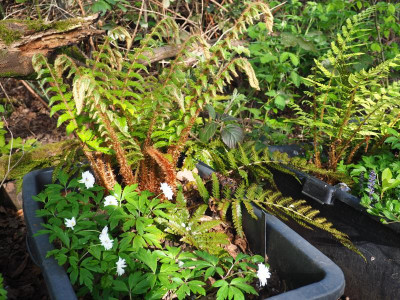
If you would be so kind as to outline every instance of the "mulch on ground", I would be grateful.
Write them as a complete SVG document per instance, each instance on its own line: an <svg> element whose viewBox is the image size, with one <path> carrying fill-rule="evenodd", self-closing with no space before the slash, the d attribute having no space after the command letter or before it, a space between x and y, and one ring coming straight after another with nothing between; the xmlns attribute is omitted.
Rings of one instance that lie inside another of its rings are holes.
<svg viewBox="0 0 400 300"><path fill-rule="evenodd" d="M49 113L49 108L43 103L37 100L18 79L0 79L0 104L5 105L8 112L5 117L8 128L14 137L20 137L25 140L28 139L35 139L42 144L60 141L66 138L64 127L57 128L57 118L55 117L50 118ZM10 137L10 132L6 137Z"/></svg>
<svg viewBox="0 0 400 300"><path fill-rule="evenodd" d="M0 272L4 278L4 286L8 293L8 300L20 299L45 300L49 299L43 277L40 268L35 265L31 259L26 249L26 229L22 210L17 210L13 208L8 208L0 205Z"/></svg>

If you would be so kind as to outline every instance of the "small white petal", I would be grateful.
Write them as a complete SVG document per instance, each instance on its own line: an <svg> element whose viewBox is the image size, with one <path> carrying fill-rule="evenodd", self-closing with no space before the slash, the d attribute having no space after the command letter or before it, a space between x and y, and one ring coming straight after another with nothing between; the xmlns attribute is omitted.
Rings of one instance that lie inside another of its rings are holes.
<svg viewBox="0 0 400 300"><path fill-rule="evenodd" d="M166 183L161 183L161 187L160 188L165 196L168 200L172 200L173 196L173 192L171 187Z"/></svg>
<svg viewBox="0 0 400 300"><path fill-rule="evenodd" d="M105 196L104 206L115 205L113 206L118 206L118 201L114 196L110 195L106 197Z"/></svg>
<svg viewBox="0 0 400 300"><path fill-rule="evenodd" d="M108 235L108 228L106 225L99 236L99 237L101 244L106 250L110 250L113 246L113 240L110 239Z"/></svg>
<svg viewBox="0 0 400 300"><path fill-rule="evenodd" d="M113 240L109 239L111 238L107 238L103 240L102 243L102 244L105 249L105 250L109 250L112 249L113 245Z"/></svg>
<svg viewBox="0 0 400 300"><path fill-rule="evenodd" d="M76 221L75 217L70 218L72 219L65 219L65 223L66 227L71 228L73 231L75 224L76 226Z"/></svg>
<svg viewBox="0 0 400 300"><path fill-rule="evenodd" d="M260 286L265 286L267 283L267 279L270 278L270 273L268 267L261 263L257 265L259 266L258 267L257 276L259 278L260 282Z"/></svg>
<svg viewBox="0 0 400 300"><path fill-rule="evenodd" d="M86 171L82 173L82 179L77 182L85 184L86 188L88 189L93 187L95 182L95 178L94 177L90 172L91 171Z"/></svg>
<svg viewBox="0 0 400 300"><path fill-rule="evenodd" d="M125 259L122 259L120 256L117 262L116 261L117 270L117 274L120 276L124 274L125 272L124 268L127 266L126 263Z"/></svg>

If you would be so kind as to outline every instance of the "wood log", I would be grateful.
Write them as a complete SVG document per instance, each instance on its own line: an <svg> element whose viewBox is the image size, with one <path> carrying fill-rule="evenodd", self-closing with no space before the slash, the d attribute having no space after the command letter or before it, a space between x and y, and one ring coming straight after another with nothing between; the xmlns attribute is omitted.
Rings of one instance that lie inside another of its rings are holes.
<svg viewBox="0 0 400 300"><path fill-rule="evenodd" d="M149 61L145 60L139 60L139 63L146 65L156 62L175 57L182 49L182 44L178 45L171 45L163 46L154 49L150 52L144 52L143 55L149 58ZM196 57L186 57L183 62L187 65L191 65L198 61ZM249 43L244 40L238 40L236 41L232 41L231 44L233 46L245 46ZM200 55L204 52L203 51L202 47L193 48L190 53ZM210 44L214 44L216 41L209 41Z"/></svg>
<svg viewBox="0 0 400 300"><path fill-rule="evenodd" d="M32 65L32 57L37 53L41 53L48 56L57 48L74 44L91 35L103 33L105 31L89 28L89 25L93 24L97 19L97 15L92 15L82 18L77 18L48 23L34 20L4 20L0 21L0 77L12 77L25 78L34 73Z"/></svg>

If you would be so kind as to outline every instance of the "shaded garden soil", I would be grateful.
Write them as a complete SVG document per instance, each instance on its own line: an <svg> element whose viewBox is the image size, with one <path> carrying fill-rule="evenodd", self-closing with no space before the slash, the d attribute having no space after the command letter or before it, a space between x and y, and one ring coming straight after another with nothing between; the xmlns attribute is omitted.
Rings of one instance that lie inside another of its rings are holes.
<svg viewBox="0 0 400 300"><path fill-rule="evenodd" d="M17 210L13 208L7 208L0 204L0 272L4 278L4 286L8 293L8 300L20 299L45 300L49 299L46 287L40 268L35 265L31 259L26 249L26 229L22 210Z"/></svg>
<svg viewBox="0 0 400 300"><path fill-rule="evenodd" d="M55 117L50 118L49 113L49 109L46 105L35 98L19 80L13 79L0 79L0 104L4 105L8 113L6 113L6 122L9 130L14 137L20 137L25 140L28 139L35 139L43 144L60 141L66 138L64 127L57 128L57 118ZM10 132L6 137L10 137Z"/></svg>

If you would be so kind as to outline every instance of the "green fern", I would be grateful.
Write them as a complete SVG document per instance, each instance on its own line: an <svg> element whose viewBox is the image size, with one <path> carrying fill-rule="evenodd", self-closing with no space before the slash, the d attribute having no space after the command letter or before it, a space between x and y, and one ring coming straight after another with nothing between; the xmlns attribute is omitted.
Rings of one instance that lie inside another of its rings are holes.
<svg viewBox="0 0 400 300"><path fill-rule="evenodd" d="M291 198L285 197L278 191L267 190L261 195L257 195L256 198L251 199L252 202L261 208L278 216L285 219L289 217L305 228L311 229L315 227L325 231L329 233L343 245L361 256L365 259L363 255L352 243L347 235L334 228L332 223L328 222L327 218L318 217L319 211L313 208L304 200L295 200Z"/></svg>
<svg viewBox="0 0 400 300"><path fill-rule="evenodd" d="M212 176L212 194L213 198L218 199L220 198L220 187L218 179L215 173L213 171Z"/></svg>
<svg viewBox="0 0 400 300"><path fill-rule="evenodd" d="M224 251L221 245L229 244L227 234L220 232L213 231L211 230L221 224L221 220L211 218L205 215L208 206L205 204L199 206L191 216L190 214L183 196L182 192L178 192L178 197L179 199L175 208L167 217L168 221L165 223L163 222L166 227L166 232L175 235L181 236L180 241L184 242L196 248L209 252L209 253L219 255L223 253Z"/></svg>
<svg viewBox="0 0 400 300"><path fill-rule="evenodd" d="M313 208L304 200L296 200L289 197L284 197L275 184L273 174L270 169L271 168L295 177L294 173L281 164L288 164L293 161L293 166L303 165L304 161L297 158L291 159L286 155L274 152L271 156L267 148L263 151L256 151L251 143L245 144L235 149L224 150L224 145L220 143L221 148L213 148L213 157L219 157L220 162L230 166L233 169L229 172L229 176L238 182L235 188L223 184L224 176L221 174L213 174L212 179L213 191L221 188L216 188L218 176L220 178L219 182L223 187L223 195L219 198L217 192L213 193L213 202L216 203L221 219L225 221L229 208L232 213L232 220L236 231L239 236L243 236L242 217L242 209L246 209L253 218L257 218L254 213L253 204L276 216L286 221L292 219L307 229L318 228L326 231L346 247L362 256L358 249L352 244L347 235L335 229L325 218L318 217L319 211ZM248 178L251 178L252 184L248 184L239 171L246 172ZM203 182L203 188L206 188Z"/></svg>
<svg viewBox="0 0 400 300"><path fill-rule="evenodd" d="M314 74L304 78L306 84L312 88L306 93L310 98L303 101L304 109L297 103L290 104L297 114L296 122L306 128L314 142L314 161L317 167L324 165L321 160L320 145L327 145L328 159L327 167L332 170L336 170L338 163L345 158L349 164L358 150L370 140L378 141L384 138L387 133L387 129L396 125L399 121L400 105L398 98L400 94L400 83L396 81L389 84L390 69L400 67L400 54L367 70L363 69L357 72L353 70L354 61L364 54L363 52L354 52L354 47L364 47L359 42L361 37L369 34L370 30L365 29L367 20L376 12L376 7L372 6L359 14L347 19L345 24L342 28L342 32L337 35L336 41L332 42L330 51L324 56L315 61Z"/></svg>
<svg viewBox="0 0 400 300"><path fill-rule="evenodd" d="M193 175L195 179L197 187L198 190L200 195L207 204L210 197L208 191L204 185L202 180L198 174L194 173L193 174Z"/></svg>
<svg viewBox="0 0 400 300"><path fill-rule="evenodd" d="M298 156L293 157L289 157L287 153L282 153L278 151L274 151L270 156L272 160L279 164L274 164L274 168L281 172L293 175L293 172L287 170L286 166L290 168L314 175L325 179L329 182L341 182L345 183L349 186L352 186L353 182L351 178L346 174L341 172L328 169L320 168L306 159ZM282 167L278 169L280 165Z"/></svg>
<svg viewBox="0 0 400 300"><path fill-rule="evenodd" d="M271 30L273 18L267 4L260 2L252 2L230 30L212 46L205 41L202 35L192 35L181 44L176 44L180 51L167 67L163 68L155 77L148 70L153 49L163 43L172 35L180 42L179 27L173 19L167 18L158 23L142 40L139 47L134 48L132 37L126 29L118 27L110 31L104 42L83 65L78 65L69 57L65 55L58 56L52 66L42 54L34 55L33 65L43 84L49 86L46 91L51 94L51 113L59 113L58 125L65 123L67 133L73 133L80 139L83 150L96 175L107 189L111 190L116 181L112 175L106 176L110 168L103 169L107 162L113 161L125 184L139 183L139 188L158 193L161 182L166 182L175 189L176 176L175 171L178 158L189 137L189 132L198 119L200 113L206 104L216 101L216 94L224 92L224 88L241 72L246 74L251 86L258 89L258 82L250 63L245 57L239 56L239 51L231 45L231 41L264 13L267 27ZM189 59L196 59L195 68L185 62ZM126 49L118 47L121 42L126 42ZM202 54L194 55L200 47Z"/></svg>

